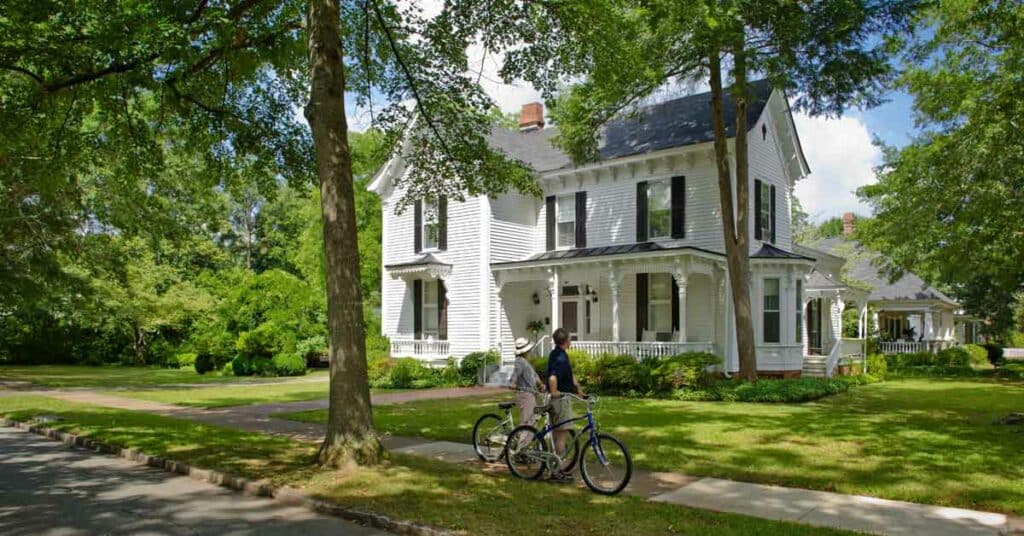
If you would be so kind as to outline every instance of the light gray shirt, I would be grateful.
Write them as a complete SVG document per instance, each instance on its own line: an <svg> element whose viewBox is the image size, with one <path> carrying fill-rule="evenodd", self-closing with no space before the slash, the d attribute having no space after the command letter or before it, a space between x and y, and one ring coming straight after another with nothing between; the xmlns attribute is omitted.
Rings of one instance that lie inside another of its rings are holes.
<svg viewBox="0 0 1024 536"><path fill-rule="evenodd" d="M538 375L527 359L519 355L516 359L512 376L512 383L517 390L523 390L533 392L537 390Z"/></svg>

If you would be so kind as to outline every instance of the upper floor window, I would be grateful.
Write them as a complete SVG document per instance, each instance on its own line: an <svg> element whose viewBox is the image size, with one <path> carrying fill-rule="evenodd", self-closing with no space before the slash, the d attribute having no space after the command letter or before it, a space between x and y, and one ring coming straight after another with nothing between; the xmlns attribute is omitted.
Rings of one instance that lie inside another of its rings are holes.
<svg viewBox="0 0 1024 536"><path fill-rule="evenodd" d="M765 278L763 288L763 342L768 343L780 343L780 280L777 278Z"/></svg>
<svg viewBox="0 0 1024 536"><path fill-rule="evenodd" d="M447 224L447 199L441 198L434 201L416 201L415 206L415 227L414 246L415 252L428 251L447 250L447 242L446 232Z"/></svg>
<svg viewBox="0 0 1024 536"><path fill-rule="evenodd" d="M648 181L647 206L648 228L648 239L668 238L671 233L671 209L672 193L670 179Z"/></svg>
<svg viewBox="0 0 1024 536"><path fill-rule="evenodd" d="M557 197L557 248L572 248L576 246L576 203L574 194L562 195Z"/></svg>
<svg viewBox="0 0 1024 536"><path fill-rule="evenodd" d="M428 250L435 250L439 248L440 231L441 227L440 216L439 203L435 202L425 202L423 206L423 221L422 223L423 249Z"/></svg>
<svg viewBox="0 0 1024 536"><path fill-rule="evenodd" d="M760 180L755 180L755 189L754 193L755 205L755 239L767 242L775 243L775 226L776 211L775 194L776 190L774 185L764 183Z"/></svg>

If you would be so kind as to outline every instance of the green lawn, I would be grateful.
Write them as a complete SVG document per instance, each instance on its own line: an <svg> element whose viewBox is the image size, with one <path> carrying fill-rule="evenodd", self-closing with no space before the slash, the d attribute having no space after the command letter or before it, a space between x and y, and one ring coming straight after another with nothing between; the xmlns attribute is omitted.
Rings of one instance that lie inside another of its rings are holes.
<svg viewBox="0 0 1024 536"><path fill-rule="evenodd" d="M0 414L22 419L41 414L58 415L62 420L53 425L110 443L138 448L149 454L168 457L203 467L300 487L313 494L347 506L473 534L533 535L566 531L614 535L657 534L781 534L794 535L841 534L836 531L649 502L631 495L607 499L577 488L518 480L504 475L487 475L460 465L397 455L381 466L350 471L322 471L311 465L317 445L135 412L71 403L38 396L0 396Z"/></svg>
<svg viewBox="0 0 1024 536"><path fill-rule="evenodd" d="M599 414L601 424L627 442L639 467L771 484L867 495L918 502L1024 514L1024 434L1019 426L993 425L995 417L1024 410L1024 385L968 380L907 379L869 385L813 403L794 405L606 399ZM492 404L501 398L479 398L430 401L376 407L373 412L379 429L396 434L469 442L473 423L480 414L497 409ZM292 419L323 422L325 411L287 415Z"/></svg>
<svg viewBox="0 0 1024 536"><path fill-rule="evenodd" d="M176 369L153 367L138 367L104 366L97 367L64 365L42 365L38 366L0 366L0 380L27 381L37 385L51 387L98 387L102 388L119 387L141 387L167 385L201 383L262 383L270 381L294 381L313 376L326 376L326 370L311 371L307 376L295 378L268 378L224 376L210 374L200 375L190 368Z"/></svg>
<svg viewBox="0 0 1024 536"><path fill-rule="evenodd" d="M104 391L108 394L192 407L213 408L232 406L327 399L329 390L329 385L325 377L323 382L297 382L282 384L263 384L204 387L195 387L187 389L127 390ZM403 390L372 389L373 393L400 392Z"/></svg>

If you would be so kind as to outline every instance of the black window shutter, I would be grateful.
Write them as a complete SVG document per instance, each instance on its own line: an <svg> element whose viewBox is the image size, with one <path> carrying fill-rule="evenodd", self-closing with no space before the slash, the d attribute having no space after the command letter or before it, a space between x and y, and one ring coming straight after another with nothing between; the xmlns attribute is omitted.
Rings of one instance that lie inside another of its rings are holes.
<svg viewBox="0 0 1024 536"><path fill-rule="evenodd" d="M679 304L680 306L679 298L678 285L675 277L672 277L672 286L671 306L672 310L671 314L672 320L672 331L678 331L680 323Z"/></svg>
<svg viewBox="0 0 1024 536"><path fill-rule="evenodd" d="M761 192L762 184L760 180L755 180L754 196L755 198L754 202L755 240L762 240L761 213Z"/></svg>
<svg viewBox="0 0 1024 536"><path fill-rule="evenodd" d="M585 191L575 193L575 248L586 248L586 221L587 217L586 210L586 205L587 195Z"/></svg>
<svg viewBox="0 0 1024 536"><path fill-rule="evenodd" d="M772 244L776 244L776 189L775 185L770 185L770 222L771 220L770 229L770 240Z"/></svg>
<svg viewBox="0 0 1024 536"><path fill-rule="evenodd" d="M422 339L422 280L417 279L413 281L413 313L414 335L414 339Z"/></svg>
<svg viewBox="0 0 1024 536"><path fill-rule="evenodd" d="M438 202L438 221L439 225L438 238L438 249L443 251L447 249L447 202L446 198L440 198Z"/></svg>
<svg viewBox="0 0 1024 536"><path fill-rule="evenodd" d="M414 252L419 254L422 250L422 224L423 218L422 205L422 201L416 201L414 205Z"/></svg>
<svg viewBox="0 0 1024 536"><path fill-rule="evenodd" d="M546 250L551 251L556 249L556 207L555 196L548 196L546 199Z"/></svg>
<svg viewBox="0 0 1024 536"><path fill-rule="evenodd" d="M646 242L648 238L647 230L648 232L647 181L642 181L637 183L637 193L636 197L637 203L637 215L636 219L637 231L637 242Z"/></svg>
<svg viewBox="0 0 1024 536"><path fill-rule="evenodd" d="M685 228L686 182L685 177L681 176L672 177L671 190L671 234L672 238L685 238Z"/></svg>
<svg viewBox="0 0 1024 536"><path fill-rule="evenodd" d="M438 290L438 318L439 340L447 340L447 303L447 293L445 283L441 280L437 280Z"/></svg>
<svg viewBox="0 0 1024 536"><path fill-rule="evenodd" d="M637 298L636 303L636 341L642 341L643 332L647 329L648 319L648 273L636 273L636 286L637 284L636 294Z"/></svg>

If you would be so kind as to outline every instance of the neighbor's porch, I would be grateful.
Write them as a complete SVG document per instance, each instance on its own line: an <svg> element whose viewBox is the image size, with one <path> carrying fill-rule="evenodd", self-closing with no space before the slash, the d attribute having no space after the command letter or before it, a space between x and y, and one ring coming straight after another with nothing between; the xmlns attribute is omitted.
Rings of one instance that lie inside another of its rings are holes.
<svg viewBox="0 0 1024 536"><path fill-rule="evenodd" d="M874 305L877 317L876 323L879 333L878 351L885 354L927 352L935 353L952 346L956 346L954 312L951 308L928 304L926 305L902 303L879 302Z"/></svg>

